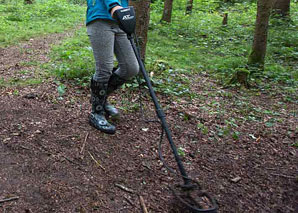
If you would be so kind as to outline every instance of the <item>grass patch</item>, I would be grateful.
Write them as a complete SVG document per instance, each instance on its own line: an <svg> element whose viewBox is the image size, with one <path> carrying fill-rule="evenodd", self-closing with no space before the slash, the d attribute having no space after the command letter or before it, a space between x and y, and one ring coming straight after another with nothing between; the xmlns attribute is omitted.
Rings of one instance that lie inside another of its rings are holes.
<svg viewBox="0 0 298 213"><path fill-rule="evenodd" d="M27 5L23 4L23 1L12 1L12 0L0 5L0 47L4 47L10 45L15 44L20 41L27 40L33 37L50 33L54 33L63 32L67 29L73 28L79 23L83 23L85 15L85 7L73 4L69 4L67 0L50 0L46 1L40 0L36 0L34 4Z"/></svg>
<svg viewBox="0 0 298 213"><path fill-rule="evenodd" d="M43 81L43 79L39 78L22 79L13 78L6 80L5 81L2 77L0 80L0 88L3 87L23 87L27 86L38 85L42 83Z"/></svg>
<svg viewBox="0 0 298 213"><path fill-rule="evenodd" d="M86 28L81 28L75 32L74 36L65 40L62 44L54 46L50 55L51 57L51 62L45 66L50 73L54 73L58 78L63 79L74 80L81 84L85 84L90 81L89 77L94 71L95 62L94 61L92 51L88 38L86 34Z"/></svg>

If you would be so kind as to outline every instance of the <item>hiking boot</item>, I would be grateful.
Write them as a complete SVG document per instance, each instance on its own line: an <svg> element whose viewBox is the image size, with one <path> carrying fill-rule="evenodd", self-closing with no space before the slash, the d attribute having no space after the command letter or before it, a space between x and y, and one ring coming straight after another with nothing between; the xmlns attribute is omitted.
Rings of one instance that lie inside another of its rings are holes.
<svg viewBox="0 0 298 213"><path fill-rule="evenodd" d="M106 119L105 114L105 108L107 93L107 83L103 83L97 82L92 79L91 80L91 98L92 110L89 117L89 121L90 125L91 125L97 129L105 133L112 134L114 134L116 130L116 127L108 122Z"/></svg>

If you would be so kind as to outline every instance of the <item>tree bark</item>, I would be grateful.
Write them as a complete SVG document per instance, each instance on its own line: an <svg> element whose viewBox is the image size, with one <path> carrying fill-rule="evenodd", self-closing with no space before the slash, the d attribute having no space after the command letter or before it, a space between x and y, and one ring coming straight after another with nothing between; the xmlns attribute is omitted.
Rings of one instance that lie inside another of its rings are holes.
<svg viewBox="0 0 298 213"><path fill-rule="evenodd" d="M254 65L252 64L258 65L263 68L265 59L267 44L267 39L268 31L269 19L272 7L273 1L274 0L258 0L257 5L257 14L255 26L254 39L252 47L252 51L249 57L248 64L250 65Z"/></svg>
<svg viewBox="0 0 298 213"><path fill-rule="evenodd" d="M228 25L228 13L224 13L222 24L224 26Z"/></svg>
<svg viewBox="0 0 298 213"><path fill-rule="evenodd" d="M290 13L290 0L276 0L274 4L273 5L272 11L273 15L279 15L275 17L288 17Z"/></svg>
<svg viewBox="0 0 298 213"><path fill-rule="evenodd" d="M147 39L147 35L149 26L150 16L150 5L151 1L149 0L140 0L136 1L131 1L131 5L134 6L134 7L136 11L136 33L138 37L139 40L141 57L144 62L145 58L146 49Z"/></svg>
<svg viewBox="0 0 298 213"><path fill-rule="evenodd" d="M172 10L173 0L165 0L164 4L164 8L162 17L161 21L165 21L169 23L171 22Z"/></svg>
<svg viewBox="0 0 298 213"><path fill-rule="evenodd" d="M192 13L193 5L193 0L189 0L187 1L186 10L186 14L191 14Z"/></svg>
<svg viewBox="0 0 298 213"><path fill-rule="evenodd" d="M34 0L24 0L24 4L33 4L34 2Z"/></svg>

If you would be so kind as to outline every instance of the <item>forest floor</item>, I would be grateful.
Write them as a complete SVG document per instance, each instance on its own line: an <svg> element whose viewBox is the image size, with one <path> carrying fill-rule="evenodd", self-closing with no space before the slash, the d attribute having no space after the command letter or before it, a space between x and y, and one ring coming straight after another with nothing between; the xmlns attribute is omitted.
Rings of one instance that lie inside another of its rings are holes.
<svg viewBox="0 0 298 213"><path fill-rule="evenodd" d="M0 49L0 73L2 80L0 92L0 212L142 212L137 195L142 195L149 212L187 212L177 207L176 202L168 186L181 181L179 177L167 172L158 157L157 148L160 132L159 124L143 122L141 111L121 106L125 99L127 103L137 103L139 95L136 91L126 93L121 89L112 98L114 103L123 109L121 119L116 122L118 132L114 135L106 135L92 128L88 123L88 114L90 109L88 89L69 84L63 98L59 97L56 80L52 77L43 78L44 74L38 64L49 62L48 53L52 44L64 38L68 34L54 34L47 37L32 39L28 42L6 48ZM205 74L199 74L191 89L205 99L194 98L191 102L182 99L178 100L159 94L161 105L165 106L168 121L185 166L191 177L196 178L205 190L215 197L219 205L219 212L298 212L297 145L297 106L293 103L284 101L282 95L273 96L264 92L244 98L240 90L232 89L223 89ZM244 105L248 102L252 105L268 111L260 117L258 122L251 120L240 122L237 118L245 115L249 110ZM216 130L234 117L232 125L236 131L233 136L229 135L215 134ZM165 139L163 149L164 156L171 166L177 168ZM202 110L202 107L219 104L226 113L220 114ZM149 98L145 97L143 102L150 118L154 118L153 106ZM132 189L136 193L128 193L116 184ZM18 199L6 202L2 199L13 197ZM274 116L279 122L268 123Z"/></svg>

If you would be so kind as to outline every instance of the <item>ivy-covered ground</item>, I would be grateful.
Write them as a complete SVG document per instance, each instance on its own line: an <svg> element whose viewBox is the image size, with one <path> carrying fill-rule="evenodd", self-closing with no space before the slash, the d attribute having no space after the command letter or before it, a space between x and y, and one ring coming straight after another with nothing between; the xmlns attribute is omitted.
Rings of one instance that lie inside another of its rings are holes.
<svg viewBox="0 0 298 213"><path fill-rule="evenodd" d="M141 212L141 207L137 194L142 196L149 212L187 212L180 208L168 187L182 179L168 172L158 158L157 147L161 131L158 123L146 123L138 103L141 95L145 113L149 119L156 119L153 105L145 87L138 91L136 81L127 84L111 97L111 102L121 109L122 115L119 121L114 121L117 126L117 133L112 136L101 133L88 125L88 114L90 110L88 80L93 70L92 56L81 17L82 7L60 4L60 11L55 20L65 16L64 10L71 8L75 19L68 25L68 29L45 35L41 33L24 31L22 40L11 33L1 44L0 57L0 212ZM285 29L280 25L272 26L272 45L269 49L266 70L259 76L251 75L250 82L252 86L249 90L236 85L226 84L234 70L242 67L247 57L253 21L238 13L243 10L253 15L254 4L237 4L230 12L232 22L240 21L237 26L214 29L220 24L220 15L214 4L207 8L213 11L196 22L194 16L207 11L198 10L179 25L178 20L182 15L177 9L184 7L182 3L175 5L173 24L158 24L160 9L157 2L152 5L152 19L150 27L147 57L147 67L165 112L179 153L191 177L199 181L203 188L217 199L220 212L297 212L298 201L297 156L297 72L295 39L292 32L295 27L296 19ZM166 139L162 144L163 155L171 167L177 168ZM11 26L12 18L7 17L7 7L0 5L0 17L7 22L1 29ZM20 22L15 26L26 25L26 14L31 12L29 6ZM196 27L187 27L186 21L199 24L201 31L194 31ZM278 28L284 29L282 38L277 37ZM57 8L57 1L53 0L48 2ZM277 48L280 40L285 48ZM119 185L135 192L130 193ZM10 201L4 201L8 198L16 198ZM60 26L52 19L51 23Z"/></svg>

